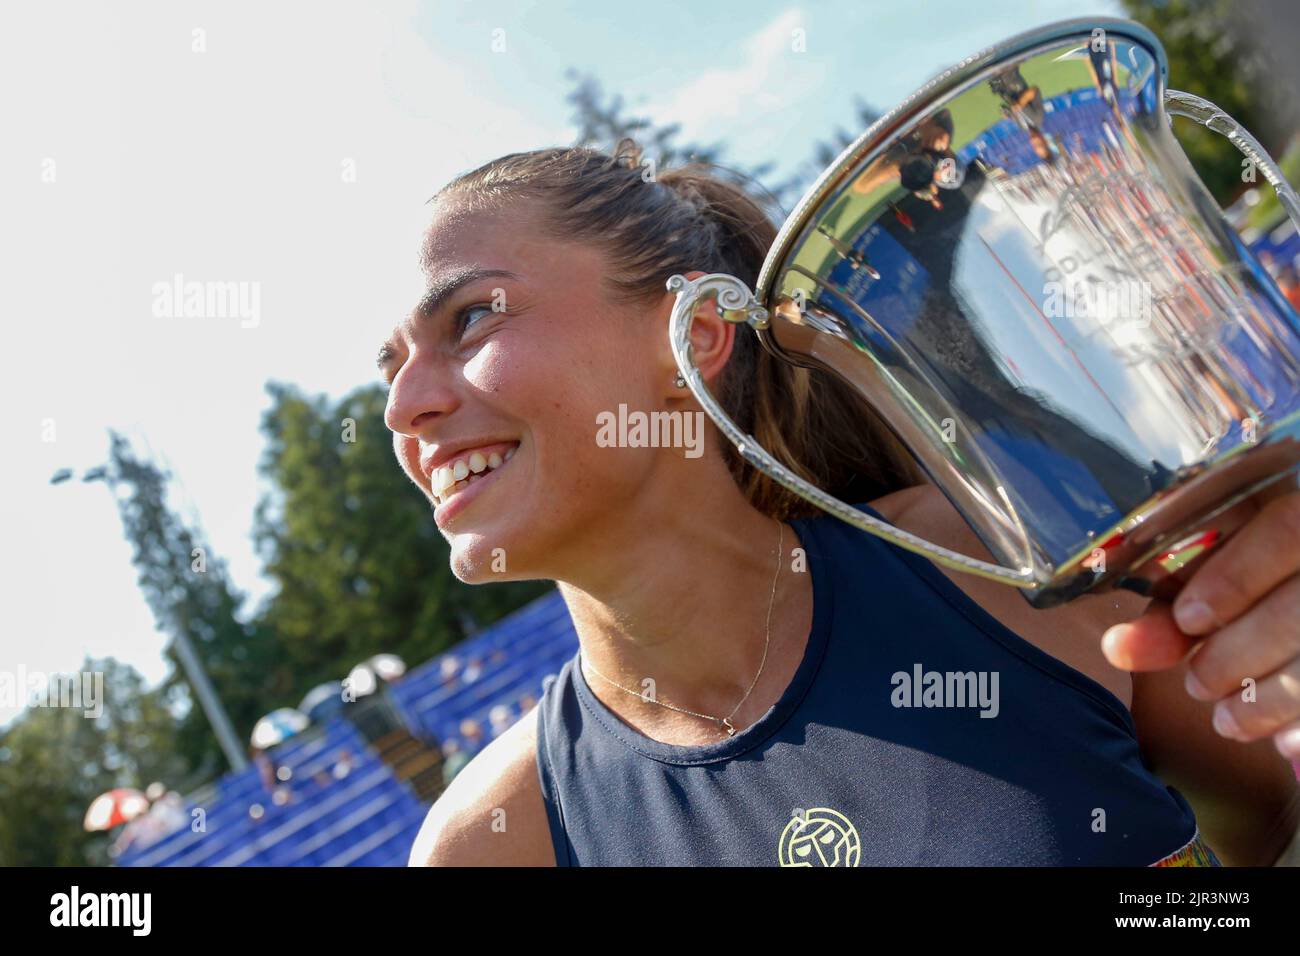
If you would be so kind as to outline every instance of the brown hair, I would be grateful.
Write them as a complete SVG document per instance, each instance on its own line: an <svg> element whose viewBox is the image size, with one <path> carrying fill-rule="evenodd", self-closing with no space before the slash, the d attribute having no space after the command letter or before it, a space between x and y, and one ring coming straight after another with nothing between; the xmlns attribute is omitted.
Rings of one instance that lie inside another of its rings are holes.
<svg viewBox="0 0 1300 956"><path fill-rule="evenodd" d="M641 148L625 137L611 155L584 147L552 148L505 155L454 179L433 198L452 196L475 208L496 208L512 198L541 199L545 212L542 227L551 238L592 242L603 249L612 267L606 279L612 294L625 302L660 302L670 275L696 270L731 274L753 288L777 228L741 183L718 176L715 167L696 162L643 177ZM795 473L848 503L864 502L922 481L920 470L898 440L856 393L833 375L796 367L769 354L748 329L741 329L714 394L736 424ZM761 512L783 520L822 512L748 464L729 442L723 442L724 459L745 496Z"/></svg>

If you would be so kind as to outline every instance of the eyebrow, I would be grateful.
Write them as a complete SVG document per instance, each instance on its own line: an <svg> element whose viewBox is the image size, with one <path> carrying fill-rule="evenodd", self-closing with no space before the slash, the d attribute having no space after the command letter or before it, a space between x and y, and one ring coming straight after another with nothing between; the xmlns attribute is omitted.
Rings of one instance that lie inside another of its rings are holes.
<svg viewBox="0 0 1300 956"><path fill-rule="evenodd" d="M519 279L517 275L507 270L467 267L440 276L431 282L426 292L413 311L413 315L418 318L432 318L459 289L466 285L483 279L494 278ZM380 347L376 361L377 366L381 371L396 353L391 342L386 342Z"/></svg>

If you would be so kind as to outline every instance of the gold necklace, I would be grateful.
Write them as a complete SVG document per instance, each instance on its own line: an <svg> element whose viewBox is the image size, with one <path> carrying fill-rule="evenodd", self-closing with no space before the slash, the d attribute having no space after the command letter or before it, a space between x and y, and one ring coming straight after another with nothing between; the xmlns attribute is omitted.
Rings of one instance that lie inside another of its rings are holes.
<svg viewBox="0 0 1300 956"><path fill-rule="evenodd" d="M731 719L750 696L763 671L770 642L770 624L776 589L783 560L783 546L784 524L778 520L779 533L778 546L778 558L773 579L765 630L765 644L759 669L749 688L730 714L723 718L699 713L664 702L629 689L605 676L579 652L580 667L585 666L607 683L631 695L681 713L712 721L725 731L729 737L737 733Z"/></svg>

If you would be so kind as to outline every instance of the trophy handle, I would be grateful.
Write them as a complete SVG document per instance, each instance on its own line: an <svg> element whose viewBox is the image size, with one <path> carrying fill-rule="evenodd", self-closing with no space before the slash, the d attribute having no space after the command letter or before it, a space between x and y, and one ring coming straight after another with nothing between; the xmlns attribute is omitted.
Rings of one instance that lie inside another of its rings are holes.
<svg viewBox="0 0 1300 956"><path fill-rule="evenodd" d="M704 275L692 281L679 274L667 279L667 290L677 293L670 320L670 342L679 370L693 394L714 422L746 461L775 481L848 524L953 570L970 573L1002 583L1024 588L1034 588L1038 584L1029 568L1015 570L976 559L942 547L871 516L828 494L800 477L779 462L751 436L743 433L709 391L693 359L690 331L699 302L710 296L716 296L719 313L726 321L746 324L756 330L768 327L769 316L748 287L734 276L717 273Z"/></svg>
<svg viewBox="0 0 1300 956"><path fill-rule="evenodd" d="M1262 171L1294 225L1300 232L1300 197L1286 179L1280 168L1262 146L1248 131L1212 102L1186 92L1167 89L1164 98L1165 108L1169 114L1182 116L1192 119L1211 130L1225 136L1245 156Z"/></svg>

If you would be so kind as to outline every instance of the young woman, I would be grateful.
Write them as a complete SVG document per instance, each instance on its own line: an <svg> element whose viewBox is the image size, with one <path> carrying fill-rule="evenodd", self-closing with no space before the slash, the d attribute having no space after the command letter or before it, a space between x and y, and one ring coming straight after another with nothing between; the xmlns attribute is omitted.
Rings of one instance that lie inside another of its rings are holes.
<svg viewBox="0 0 1300 956"><path fill-rule="evenodd" d="M1293 486L1236 509L1240 529L1193 574L1173 611L1124 592L1090 596L1053 610L1033 611L1013 589L944 570L824 515L753 470L724 442L679 380L667 338L671 274L730 273L753 285L775 229L744 191L699 169L674 169L646 182L636 146L625 141L613 157L581 148L507 155L453 181L437 195L422 254L429 292L381 350L380 365L391 386L386 416L401 466L430 499L457 578L475 584L517 579L555 579L575 622L581 649L530 713L478 754L431 810L411 855L412 864L663 865L1156 865L1275 863L1300 821L1296 776L1287 757L1300 755L1300 499ZM904 452L835 381L772 360L748 331L721 320L711 305L701 308L693 330L696 363L741 427L816 484L915 533L986 560L992 559L939 491L918 475ZM688 427L675 448L607 440L609 416L675 412L705 440L691 447ZM1252 703L1239 697L1245 677L1256 681Z"/></svg>

